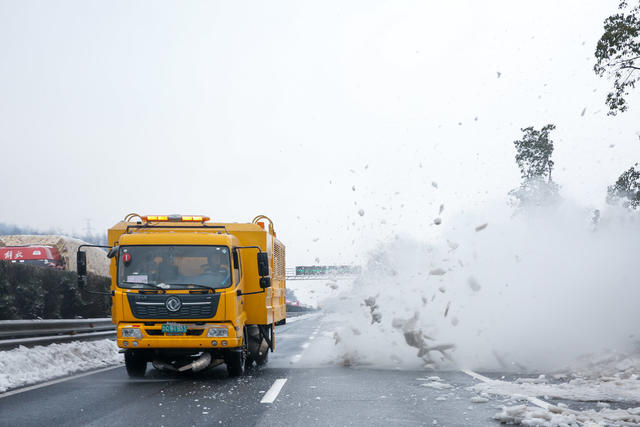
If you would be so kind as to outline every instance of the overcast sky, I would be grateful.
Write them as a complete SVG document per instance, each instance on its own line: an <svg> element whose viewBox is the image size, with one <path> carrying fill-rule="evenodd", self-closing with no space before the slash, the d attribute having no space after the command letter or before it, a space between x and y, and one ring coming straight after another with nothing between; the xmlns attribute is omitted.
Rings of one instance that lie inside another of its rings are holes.
<svg viewBox="0 0 640 427"><path fill-rule="evenodd" d="M604 100L611 83L593 74L593 54L605 18L616 11L618 1L317 1L227 2L205 1L0 1L0 68L1 222L80 233L90 217L94 231L106 229L130 212L145 214L206 214L219 221L249 221L258 214L270 215L287 250L289 266L313 263L317 256L322 264L359 262L377 240L403 232L427 240L433 227L429 224L443 202L448 212L482 208L489 201L504 200L508 191L519 184L512 141L520 137L522 127L554 123L556 177L564 196L588 207L602 207L607 185L640 158L640 95L629 97L630 111L617 117L607 116Z"/></svg>

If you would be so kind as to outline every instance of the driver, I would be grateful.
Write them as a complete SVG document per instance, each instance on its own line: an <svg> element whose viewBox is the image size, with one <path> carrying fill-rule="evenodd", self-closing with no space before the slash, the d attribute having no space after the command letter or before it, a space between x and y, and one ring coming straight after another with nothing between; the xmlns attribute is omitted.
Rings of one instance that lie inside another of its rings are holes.
<svg viewBox="0 0 640 427"><path fill-rule="evenodd" d="M204 273L211 273L222 278L221 282L223 285L227 285L230 283L230 279L229 258L227 254L219 251L211 253L207 256L207 263L204 269Z"/></svg>

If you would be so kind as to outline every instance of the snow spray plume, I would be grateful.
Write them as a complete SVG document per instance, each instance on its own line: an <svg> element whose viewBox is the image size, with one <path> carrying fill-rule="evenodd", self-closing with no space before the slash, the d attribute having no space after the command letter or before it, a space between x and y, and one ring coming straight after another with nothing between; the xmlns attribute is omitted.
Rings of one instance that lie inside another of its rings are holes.
<svg viewBox="0 0 640 427"><path fill-rule="evenodd" d="M597 225L592 220L593 212L565 202L555 206L530 210L513 215L513 211L500 206L480 214L468 214L449 219L442 225L440 237L427 243L400 236L372 251L366 267L349 292L325 304L329 320L339 325L335 349L346 364L364 363L386 366L490 369L536 370L562 368L570 364L579 356L604 350L630 351L637 344L640 321L640 270L636 267L640 248L640 219L637 214L616 208L601 213Z"/></svg>

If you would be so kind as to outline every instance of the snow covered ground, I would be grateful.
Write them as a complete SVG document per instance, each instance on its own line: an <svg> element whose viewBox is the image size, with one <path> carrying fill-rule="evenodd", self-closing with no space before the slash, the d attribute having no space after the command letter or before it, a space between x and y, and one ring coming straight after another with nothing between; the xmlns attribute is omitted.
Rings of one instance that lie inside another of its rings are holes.
<svg viewBox="0 0 640 427"><path fill-rule="evenodd" d="M544 426L594 425L621 426L640 425L640 354L618 354L612 352L598 357L585 358L576 363L576 367L552 375L520 378L514 381L492 380L482 382L471 388L482 396L504 397L506 404L494 418L502 423ZM575 402L592 402L596 404L588 408L578 408ZM548 399L557 401L556 405L547 403Z"/></svg>
<svg viewBox="0 0 640 427"><path fill-rule="evenodd" d="M12 389L37 383L83 371L115 365L123 363L123 355L118 353L116 342L105 338L102 340L54 344L29 348L22 346L12 350L0 351L0 393Z"/></svg>
<svg viewBox="0 0 640 427"><path fill-rule="evenodd" d="M626 410L604 408L598 411L592 409L581 411L571 410L565 407L559 406L552 406L547 409L525 405L516 405L502 408L504 409L493 418L505 424L519 424L529 426L552 427L585 426L636 426L640 425L640 407Z"/></svg>

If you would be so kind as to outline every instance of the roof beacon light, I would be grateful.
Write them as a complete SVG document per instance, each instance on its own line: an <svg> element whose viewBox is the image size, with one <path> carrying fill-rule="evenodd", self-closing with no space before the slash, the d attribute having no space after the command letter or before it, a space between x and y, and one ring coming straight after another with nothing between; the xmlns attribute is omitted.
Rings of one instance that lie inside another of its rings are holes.
<svg viewBox="0 0 640 427"><path fill-rule="evenodd" d="M147 216L143 216L142 219L149 222L152 221L158 221L181 222L205 222L210 220L210 218L205 216L194 216L188 215L190 216L178 215L149 215Z"/></svg>

